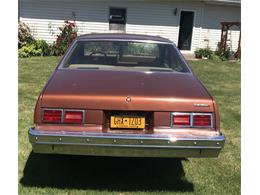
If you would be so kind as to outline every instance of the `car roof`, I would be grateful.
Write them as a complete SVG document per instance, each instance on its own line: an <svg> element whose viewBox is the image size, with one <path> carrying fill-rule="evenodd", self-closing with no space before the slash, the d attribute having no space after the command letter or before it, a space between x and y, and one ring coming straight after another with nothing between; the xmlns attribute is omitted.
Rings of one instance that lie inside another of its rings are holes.
<svg viewBox="0 0 260 195"><path fill-rule="evenodd" d="M153 41L167 43L173 43L169 39L163 38L159 36L146 35L136 34L118 33L92 33L94 34L89 34L81 35L76 38L79 40L86 40L90 39L105 40L115 40L113 39L120 40L132 40L149 41Z"/></svg>

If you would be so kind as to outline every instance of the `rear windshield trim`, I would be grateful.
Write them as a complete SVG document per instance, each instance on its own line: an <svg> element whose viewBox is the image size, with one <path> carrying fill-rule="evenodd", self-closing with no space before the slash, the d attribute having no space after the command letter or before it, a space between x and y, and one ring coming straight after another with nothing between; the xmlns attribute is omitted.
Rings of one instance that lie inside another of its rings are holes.
<svg viewBox="0 0 260 195"><path fill-rule="evenodd" d="M187 70L187 72L178 72L181 73L185 73L183 74L189 73L193 74L191 69L185 59L176 46L173 42L167 42L151 40L131 39L110 39L90 38L92 39L86 38L80 38L76 39L65 53L64 56L58 66L57 69L61 69L68 70L68 68L63 67L65 62L66 62L71 55L78 43L83 42L89 42L93 41L95 42L110 41L131 42L146 43L163 44L172 46L175 49L178 56Z"/></svg>

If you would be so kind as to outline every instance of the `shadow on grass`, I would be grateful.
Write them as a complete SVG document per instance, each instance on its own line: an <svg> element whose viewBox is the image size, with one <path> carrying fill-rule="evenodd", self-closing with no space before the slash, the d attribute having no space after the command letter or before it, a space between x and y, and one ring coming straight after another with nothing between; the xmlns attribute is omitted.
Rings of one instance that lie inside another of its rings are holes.
<svg viewBox="0 0 260 195"><path fill-rule="evenodd" d="M82 156L58 155L37 154L32 152L29 157L26 164L23 177L20 181L22 185L36 187L47 187L77 189L91 189L98 190L121 191L152 191L156 190L177 191L193 191L194 189L193 184L186 180L184 170L182 164L182 159L169 159L147 158L126 158L104 157Z"/></svg>

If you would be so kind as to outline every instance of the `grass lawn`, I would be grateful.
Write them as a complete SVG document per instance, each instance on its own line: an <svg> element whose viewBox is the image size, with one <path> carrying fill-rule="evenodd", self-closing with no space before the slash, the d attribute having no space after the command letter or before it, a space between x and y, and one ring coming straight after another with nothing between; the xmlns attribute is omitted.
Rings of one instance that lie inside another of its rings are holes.
<svg viewBox="0 0 260 195"><path fill-rule="evenodd" d="M215 62L208 60L194 61L190 62L192 69L203 82L215 98L219 107L221 118L221 130L226 134L226 142L225 147L218 158L206 159L162 159L93 157L83 156L49 155L41 155L32 153L27 134L28 127L32 125L34 107L39 93L55 67L60 57L32 57L34 58L19 59L19 175L19 194L173 194L240 194L240 162L241 158L240 153L240 63L236 62Z"/></svg>

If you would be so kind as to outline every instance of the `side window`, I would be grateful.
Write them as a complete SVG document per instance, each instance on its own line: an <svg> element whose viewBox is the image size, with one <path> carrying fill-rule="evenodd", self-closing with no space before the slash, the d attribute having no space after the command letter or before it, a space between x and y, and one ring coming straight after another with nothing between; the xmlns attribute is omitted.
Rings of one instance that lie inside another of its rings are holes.
<svg viewBox="0 0 260 195"><path fill-rule="evenodd" d="M167 47L168 55L169 63L169 67L170 67L174 70L178 71L179 72L186 72L188 71L185 64L184 65L177 53L173 48L174 47Z"/></svg>
<svg viewBox="0 0 260 195"><path fill-rule="evenodd" d="M109 30L113 30L118 31L125 32L126 18L126 9L124 8L110 8L109 11Z"/></svg>

